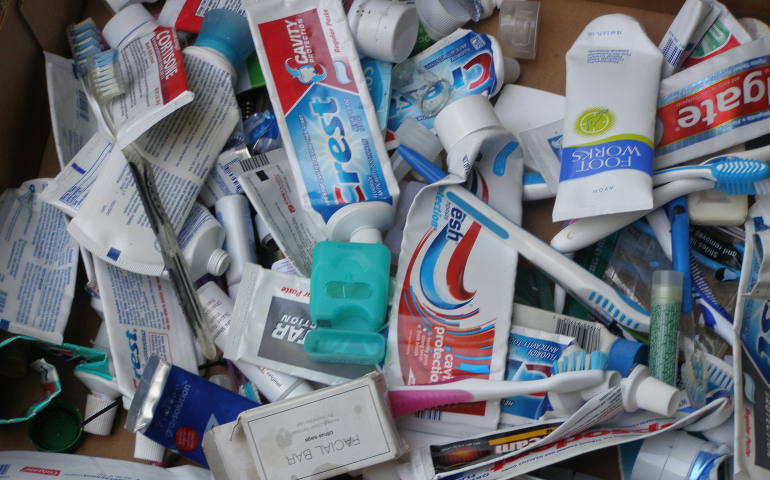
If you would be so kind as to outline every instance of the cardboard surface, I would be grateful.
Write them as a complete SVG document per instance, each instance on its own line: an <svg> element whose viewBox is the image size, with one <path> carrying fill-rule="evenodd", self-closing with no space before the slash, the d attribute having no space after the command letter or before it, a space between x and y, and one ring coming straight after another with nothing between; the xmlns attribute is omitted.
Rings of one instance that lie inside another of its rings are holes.
<svg viewBox="0 0 770 480"><path fill-rule="evenodd" d="M101 26L110 15L102 0L55 0L56 12L51 12L51 0L6 0L0 4L0 39L0 135L0 159L5 165L0 170L0 188L15 187L24 180L36 176L54 176L58 170L58 161L49 135L50 129L41 46L61 53L66 43L63 36L64 26L78 17L93 16ZM542 0L536 60L522 60L520 84L563 94L565 81L564 55L585 25L600 14L623 13L633 16L643 25L653 42L659 41L681 4L682 0ZM120 409L110 438L85 434L83 442L75 453L132 460L134 435L122 428L126 413ZM99 320L90 308L85 293L78 291L66 335L67 341L89 345L95 333ZM616 449L606 449L574 459L568 463L577 469L608 479L617 478ZM547 240L559 229L550 221L552 201L527 202L524 212L524 227ZM726 0L725 4L739 17L749 15L770 21L770 0ZM0 450L33 448L26 436L26 424L0 426ZM83 408L86 391L80 383L69 374L66 366L62 366L63 397ZM470 28L489 33L496 32L498 19L496 15ZM85 280L81 274L77 285L82 286Z"/></svg>

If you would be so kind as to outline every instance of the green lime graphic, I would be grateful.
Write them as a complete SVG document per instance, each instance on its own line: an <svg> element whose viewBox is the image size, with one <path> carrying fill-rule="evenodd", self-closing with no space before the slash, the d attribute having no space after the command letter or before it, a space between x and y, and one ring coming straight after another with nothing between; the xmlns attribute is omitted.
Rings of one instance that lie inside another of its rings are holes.
<svg viewBox="0 0 770 480"><path fill-rule="evenodd" d="M615 116L609 109L601 108L591 108L582 113L577 119L575 123L575 129L578 134L585 136L596 136L602 134L610 129L615 124Z"/></svg>

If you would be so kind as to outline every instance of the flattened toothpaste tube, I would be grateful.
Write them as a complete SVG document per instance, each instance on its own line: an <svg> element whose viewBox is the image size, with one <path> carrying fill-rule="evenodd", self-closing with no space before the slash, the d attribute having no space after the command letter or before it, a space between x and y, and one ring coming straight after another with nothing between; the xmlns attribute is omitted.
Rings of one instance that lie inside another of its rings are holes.
<svg viewBox="0 0 770 480"><path fill-rule="evenodd" d="M495 96L502 89L504 74L503 56L498 41L492 36L463 29L459 29L412 58L417 63L434 75L448 82L451 86L454 98L477 94ZM386 135L387 148L395 148L398 144L395 133L406 118L413 118L429 129L433 128L435 117L428 117L422 113L418 105L414 105L409 99L402 95L392 95Z"/></svg>
<svg viewBox="0 0 770 480"><path fill-rule="evenodd" d="M167 0L164 5L158 17L158 23L162 25L186 32L195 33L199 32L205 15L211 10L216 9L225 9L234 11L242 15L246 15L241 7L241 0Z"/></svg>
<svg viewBox="0 0 770 480"><path fill-rule="evenodd" d="M770 37L765 37L739 46L662 80L658 97L655 161L655 169L664 168L716 152L755 138L770 132Z"/></svg>
<svg viewBox="0 0 770 480"><path fill-rule="evenodd" d="M385 231L391 225L399 188L392 172L374 107L342 5L338 0L247 0L244 5L280 131L298 189L302 207L307 210L317 225L332 241L348 241L357 229Z"/></svg>
<svg viewBox="0 0 770 480"><path fill-rule="evenodd" d="M376 110L378 123L381 131L385 131L387 126L388 116L391 94L391 73L393 66L390 62L368 58L362 58L361 64L366 80L367 86Z"/></svg>
<svg viewBox="0 0 770 480"><path fill-rule="evenodd" d="M349 364L313 362L303 348L307 333L316 327L311 319L309 311L310 293L310 279L269 270L250 263L245 268L238 299L233 315L233 325L228 336L228 343L224 351L225 357L231 360L250 363L329 385L343 383L374 371L371 366Z"/></svg>
<svg viewBox="0 0 770 480"><path fill-rule="evenodd" d="M44 191L49 180L44 179L26 181L17 189L7 189L0 196L0 283L0 329L16 334L27 335L58 344L62 342L74 295L78 261L78 245L66 230L67 218L63 213L40 200L40 192Z"/></svg>
<svg viewBox="0 0 770 480"><path fill-rule="evenodd" d="M138 275L108 264L95 258L95 268L100 296L103 302L104 316L117 383L125 402L132 398L146 364L150 357L155 355L194 374L198 373L194 339L171 283L158 277Z"/></svg>
<svg viewBox="0 0 770 480"><path fill-rule="evenodd" d="M700 45L705 33L710 30L722 11L707 0L686 0L661 41L659 48L664 56L664 62L661 71L661 77L665 78L679 70L695 48Z"/></svg>
<svg viewBox="0 0 770 480"><path fill-rule="evenodd" d="M242 188L236 176L233 172L232 168L242 160L250 158L248 150L244 147L235 147L237 148L227 149L219 155L204 184L199 194L199 201L209 208L213 207L218 199L228 195L234 195L242 193Z"/></svg>
<svg viewBox="0 0 770 480"><path fill-rule="evenodd" d="M53 136L60 167L64 167L80 150L98 130L98 121L91 109L86 91L73 61L48 52L44 52L46 72L46 79Z"/></svg>
<svg viewBox="0 0 770 480"><path fill-rule="evenodd" d="M685 69L751 41L752 37L741 24L730 12L725 5L715 0L704 0L704 3L708 4L716 11L718 16L712 22L688 57L684 60L683 67Z"/></svg>
<svg viewBox="0 0 770 480"><path fill-rule="evenodd" d="M649 39L639 23L627 15L604 15L588 23L567 54L567 75L566 108L561 155L561 170L553 217L554 222L608 214L652 209L653 204L652 187L653 138L655 131L655 101L663 55ZM628 88L634 91L634 95L628 96Z"/></svg>
<svg viewBox="0 0 770 480"><path fill-rule="evenodd" d="M504 375L515 277L518 254L501 248L494 237L445 196L444 191L447 185L462 183L471 167L459 152L449 157L449 176L420 190L408 215L403 237L390 316L388 346L385 369L389 385L407 385L437 383L457 378L485 378L501 381ZM490 401L455 405L402 417L398 422L405 428L453 436L460 436L497 428L500 416L500 401ZM471 190L497 208L520 214L521 189L495 189L496 182L484 182L484 168L478 168L470 184ZM514 159L504 168L520 179L523 164L510 147L502 160ZM496 155L487 155L489 163L495 164ZM479 153L480 144L469 145ZM514 138L509 134L507 145Z"/></svg>

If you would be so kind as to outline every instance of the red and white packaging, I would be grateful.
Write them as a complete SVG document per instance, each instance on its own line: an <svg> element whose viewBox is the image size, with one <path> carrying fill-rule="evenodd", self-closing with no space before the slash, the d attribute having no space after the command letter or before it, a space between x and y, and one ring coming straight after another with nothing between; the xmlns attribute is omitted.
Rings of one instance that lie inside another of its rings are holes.
<svg viewBox="0 0 770 480"><path fill-rule="evenodd" d="M225 9L234 11L245 16L245 13L241 6L241 0L167 0L158 18L158 23L163 26L172 27L185 32L198 33L202 24L203 18L208 11L215 9Z"/></svg>
<svg viewBox="0 0 770 480"><path fill-rule="evenodd" d="M729 11L722 3L714 0L705 0L705 2L719 11L719 15L702 37L698 43L689 55L684 61L682 68L688 68L727 51L751 41L752 37L740 23Z"/></svg>
<svg viewBox="0 0 770 480"><path fill-rule="evenodd" d="M770 37L765 37L739 46L662 80L660 85L657 116L655 169L665 168L739 144L770 132Z"/></svg>

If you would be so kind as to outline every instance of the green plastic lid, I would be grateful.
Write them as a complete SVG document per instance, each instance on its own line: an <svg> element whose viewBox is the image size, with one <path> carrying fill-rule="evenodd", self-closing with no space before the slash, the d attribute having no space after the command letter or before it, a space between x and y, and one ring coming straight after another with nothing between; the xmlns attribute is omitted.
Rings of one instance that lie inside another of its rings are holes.
<svg viewBox="0 0 770 480"><path fill-rule="evenodd" d="M83 417L77 408L69 402L59 399L55 399L46 407L39 412L28 424L28 437L38 450L59 453L66 453L75 449L82 437L82 425Z"/></svg>
<svg viewBox="0 0 770 480"><path fill-rule="evenodd" d="M321 328L317 328L307 333L304 345L305 350L311 360L324 363L339 363L365 365L376 365L383 360L386 347L385 337L377 332L372 332Z"/></svg>

